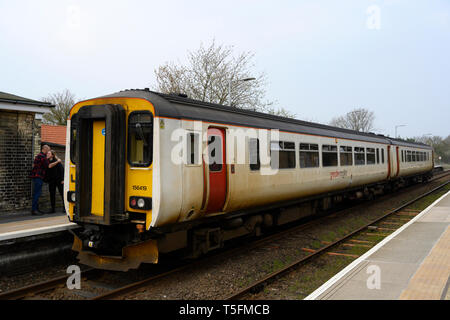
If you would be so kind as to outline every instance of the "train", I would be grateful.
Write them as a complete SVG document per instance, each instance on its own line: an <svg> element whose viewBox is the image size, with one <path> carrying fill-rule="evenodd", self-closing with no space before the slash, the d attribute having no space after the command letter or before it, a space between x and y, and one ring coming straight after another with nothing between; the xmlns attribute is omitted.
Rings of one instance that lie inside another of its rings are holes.
<svg viewBox="0 0 450 320"><path fill-rule="evenodd" d="M224 246L225 241L246 236L257 236L276 227L326 211L344 201L362 198L370 199L378 195L415 183L427 181L431 177L434 164L432 147L424 144L408 142L373 133L366 133L195 100L183 94L165 94L152 91L147 88L126 90L76 103L72 108L68 117L64 188L66 213L70 221L80 226L71 231L74 236L73 250L77 251L79 262L99 269L126 271L137 268L143 263L157 264L160 255L175 253L194 258Z"/></svg>

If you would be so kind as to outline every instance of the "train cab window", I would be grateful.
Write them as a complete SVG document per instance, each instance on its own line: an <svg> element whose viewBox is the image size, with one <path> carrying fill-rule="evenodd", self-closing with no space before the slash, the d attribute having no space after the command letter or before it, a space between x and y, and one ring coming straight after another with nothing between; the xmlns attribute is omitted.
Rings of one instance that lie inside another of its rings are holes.
<svg viewBox="0 0 450 320"><path fill-rule="evenodd" d="M152 163L153 143L153 117L151 113L147 111L135 111L130 114L128 120L128 158L129 164L133 167L148 167Z"/></svg>
<svg viewBox="0 0 450 320"><path fill-rule="evenodd" d="M378 165L380 162L379 148L377 148L376 151L376 161Z"/></svg>
<svg viewBox="0 0 450 320"><path fill-rule="evenodd" d="M192 165L199 164L199 134L197 133L188 133L187 138L187 150L186 154L187 158L187 162L185 162L189 165Z"/></svg>
<svg viewBox="0 0 450 320"><path fill-rule="evenodd" d="M333 145L322 145L322 155L323 167L336 166L338 165L338 163L337 146Z"/></svg>
<svg viewBox="0 0 450 320"><path fill-rule="evenodd" d="M295 158L295 142L290 142L280 141L276 142L272 141L271 144L271 169L287 169L296 167Z"/></svg>
<svg viewBox="0 0 450 320"><path fill-rule="evenodd" d="M73 164L76 164L77 152L76 141L77 131L78 121L78 117L76 113L71 119L70 139L70 159Z"/></svg>
<svg viewBox="0 0 450 320"><path fill-rule="evenodd" d="M250 138L248 143L249 147L249 156L250 170L260 170L260 152L259 147L260 149L259 143L259 139L254 138Z"/></svg>
<svg viewBox="0 0 450 320"><path fill-rule="evenodd" d="M355 147L355 165L365 165L365 148L361 147ZM382 154L383 156L383 153Z"/></svg>
<svg viewBox="0 0 450 320"><path fill-rule="evenodd" d="M222 165L223 160L222 153L222 147L221 136L211 135L208 138L208 143L209 165L209 170L213 172L217 172L222 171Z"/></svg>
<svg viewBox="0 0 450 320"><path fill-rule="evenodd" d="M367 163L368 165L373 164L375 164L375 149L373 148L367 148L367 152L366 155L367 159Z"/></svg>
<svg viewBox="0 0 450 320"><path fill-rule="evenodd" d="M319 155L318 144L317 144L300 143L299 153L300 161L300 168L306 168L319 167Z"/></svg>
<svg viewBox="0 0 450 320"><path fill-rule="evenodd" d="M353 160L352 147L348 146L340 146L340 165L343 166L350 166L353 164Z"/></svg>

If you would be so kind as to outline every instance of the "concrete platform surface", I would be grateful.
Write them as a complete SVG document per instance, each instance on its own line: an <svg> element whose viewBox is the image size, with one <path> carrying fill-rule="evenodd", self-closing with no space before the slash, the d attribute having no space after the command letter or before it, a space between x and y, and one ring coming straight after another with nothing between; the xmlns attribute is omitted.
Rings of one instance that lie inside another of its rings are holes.
<svg viewBox="0 0 450 320"><path fill-rule="evenodd" d="M308 300L314 299L347 300L392 300L403 299L414 300L419 299L424 300L432 299L439 300L450 299L449 289L450 281L450 192L448 192L402 227L390 235L362 256L357 259L306 298Z"/></svg>
<svg viewBox="0 0 450 320"><path fill-rule="evenodd" d="M0 241L26 237L47 233L57 232L78 227L77 225L69 221L67 215L63 213L56 213L54 214L47 214L40 216L22 215L3 218L0 221Z"/></svg>

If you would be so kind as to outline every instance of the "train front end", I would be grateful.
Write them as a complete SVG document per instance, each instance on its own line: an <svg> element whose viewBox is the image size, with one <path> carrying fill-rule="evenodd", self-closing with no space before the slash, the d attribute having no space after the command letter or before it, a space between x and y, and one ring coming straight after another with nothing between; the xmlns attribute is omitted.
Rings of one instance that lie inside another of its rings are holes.
<svg viewBox="0 0 450 320"><path fill-rule="evenodd" d="M125 271L131 268L136 268L142 263L158 263L158 252L156 240L151 239L148 231L152 218L153 129L154 110L153 105L144 99L130 98L100 98L77 103L72 109L69 116L66 152L65 183L66 211L71 221L80 226L73 230L74 238L73 250L78 251L78 259L82 263L96 268Z"/></svg>

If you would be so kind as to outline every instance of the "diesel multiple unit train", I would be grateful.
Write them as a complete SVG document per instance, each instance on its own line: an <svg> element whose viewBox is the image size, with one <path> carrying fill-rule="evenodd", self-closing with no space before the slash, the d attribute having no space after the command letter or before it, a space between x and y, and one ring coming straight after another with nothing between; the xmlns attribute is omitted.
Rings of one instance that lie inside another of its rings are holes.
<svg viewBox="0 0 450 320"><path fill-rule="evenodd" d="M137 267L142 263L157 263L159 253L180 252L192 258L222 246L225 240L248 235L258 235L271 228L322 212L347 199L368 198L412 183L425 181L430 178L433 166L433 150L427 145L407 142L370 133L365 133L193 100L183 95L168 95L145 90L128 90L78 103L71 109L68 122L64 191L66 199L66 211L70 220L81 227L74 230L74 246L81 263L98 268L113 270L126 270Z"/></svg>

